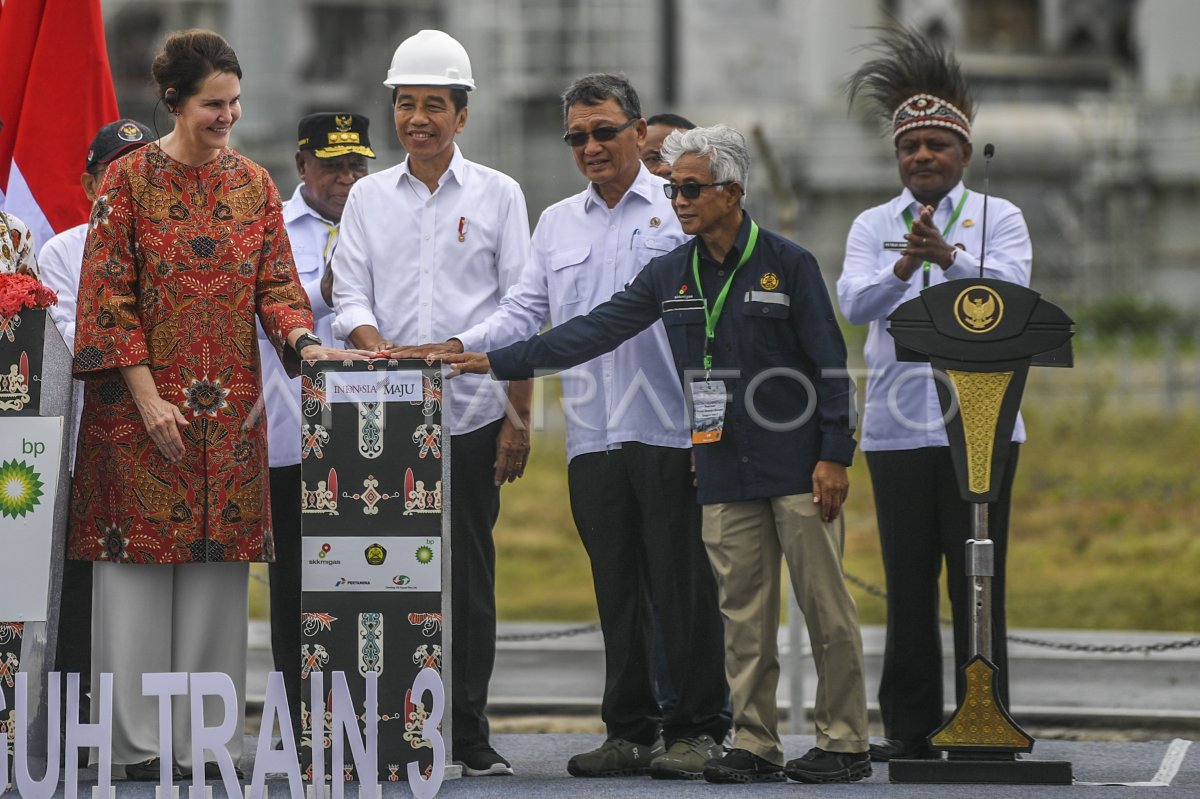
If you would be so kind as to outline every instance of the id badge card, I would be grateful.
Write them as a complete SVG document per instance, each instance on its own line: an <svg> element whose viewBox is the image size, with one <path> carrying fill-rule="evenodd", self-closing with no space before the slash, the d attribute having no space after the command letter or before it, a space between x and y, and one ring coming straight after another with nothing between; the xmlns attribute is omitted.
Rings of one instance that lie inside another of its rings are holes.
<svg viewBox="0 0 1200 799"><path fill-rule="evenodd" d="M690 383L692 406L692 444L714 443L721 439L724 422L726 403L726 391L724 382L707 380Z"/></svg>

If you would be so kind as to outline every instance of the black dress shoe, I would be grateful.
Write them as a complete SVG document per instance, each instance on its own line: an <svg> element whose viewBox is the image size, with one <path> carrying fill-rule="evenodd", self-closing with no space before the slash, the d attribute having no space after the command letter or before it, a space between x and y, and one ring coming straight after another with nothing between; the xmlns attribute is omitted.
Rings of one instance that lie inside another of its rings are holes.
<svg viewBox="0 0 1200 799"><path fill-rule="evenodd" d="M941 753L933 751L925 741L905 741L900 739L884 738L877 743L870 743L869 748L870 761L879 762L887 762L891 760L935 759L941 759Z"/></svg>
<svg viewBox="0 0 1200 799"><path fill-rule="evenodd" d="M149 782L158 782L160 778L160 759L156 757L140 763L129 764L125 766L126 779L130 781ZM173 782L181 780L181 773L177 766L171 765L171 777Z"/></svg>
<svg viewBox="0 0 1200 799"><path fill-rule="evenodd" d="M222 778L219 765L213 762L206 762L204 769L205 782L213 782L220 781ZM239 766L234 767L235 776L239 782L244 782L246 778L243 771ZM182 779L191 780L194 774L194 770L184 770Z"/></svg>
<svg viewBox="0 0 1200 799"><path fill-rule="evenodd" d="M206 781L217 781L222 779L220 768L218 764L211 762L206 762L204 770ZM244 773L240 767L234 766L235 776L239 782L243 782L245 779Z"/></svg>

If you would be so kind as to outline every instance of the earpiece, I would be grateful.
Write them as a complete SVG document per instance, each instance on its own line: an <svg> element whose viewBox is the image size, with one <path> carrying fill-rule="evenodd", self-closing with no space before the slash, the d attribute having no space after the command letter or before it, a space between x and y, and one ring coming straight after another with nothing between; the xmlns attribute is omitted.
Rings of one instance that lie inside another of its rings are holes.
<svg viewBox="0 0 1200 799"><path fill-rule="evenodd" d="M174 113L176 105L178 102L179 94L176 88L169 88L164 92L163 99L164 104L168 112Z"/></svg>

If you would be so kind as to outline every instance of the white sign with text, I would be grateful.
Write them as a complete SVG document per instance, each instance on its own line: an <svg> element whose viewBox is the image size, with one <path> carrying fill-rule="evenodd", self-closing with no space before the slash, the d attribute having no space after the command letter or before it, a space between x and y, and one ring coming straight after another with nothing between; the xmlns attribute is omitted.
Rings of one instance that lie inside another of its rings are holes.
<svg viewBox="0 0 1200 799"><path fill-rule="evenodd" d="M440 539L429 537L332 537L310 536L302 539L302 588L304 592L325 591L361 591L368 592L403 591L439 591L441 587L441 566Z"/></svg>
<svg viewBox="0 0 1200 799"><path fill-rule="evenodd" d="M63 425L63 417L17 417L0 419L0 574L0 621L38 622L47 620L49 576Z"/></svg>
<svg viewBox="0 0 1200 799"><path fill-rule="evenodd" d="M347 402L421 402L423 394L421 373L417 370L383 370L376 372L347 372L329 371L325 372L327 400L332 403Z"/></svg>

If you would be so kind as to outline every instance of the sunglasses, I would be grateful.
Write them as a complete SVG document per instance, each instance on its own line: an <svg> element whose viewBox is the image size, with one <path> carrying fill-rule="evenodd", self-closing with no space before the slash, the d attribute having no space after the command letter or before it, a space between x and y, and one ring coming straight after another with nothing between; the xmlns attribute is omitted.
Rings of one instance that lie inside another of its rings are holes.
<svg viewBox="0 0 1200 799"><path fill-rule="evenodd" d="M637 122L639 118L633 118L618 126L603 126L590 131L569 132L564 134L563 139L566 144L572 147L580 147L586 145L589 136L599 142L605 142L613 140L619 133Z"/></svg>
<svg viewBox="0 0 1200 799"><path fill-rule="evenodd" d="M732 184L735 181L722 181L724 182L704 183L685 183L681 184L673 183L668 183L662 186L667 198L672 200L681 194L685 199L694 200L698 198L704 188L713 187L721 187Z"/></svg>

